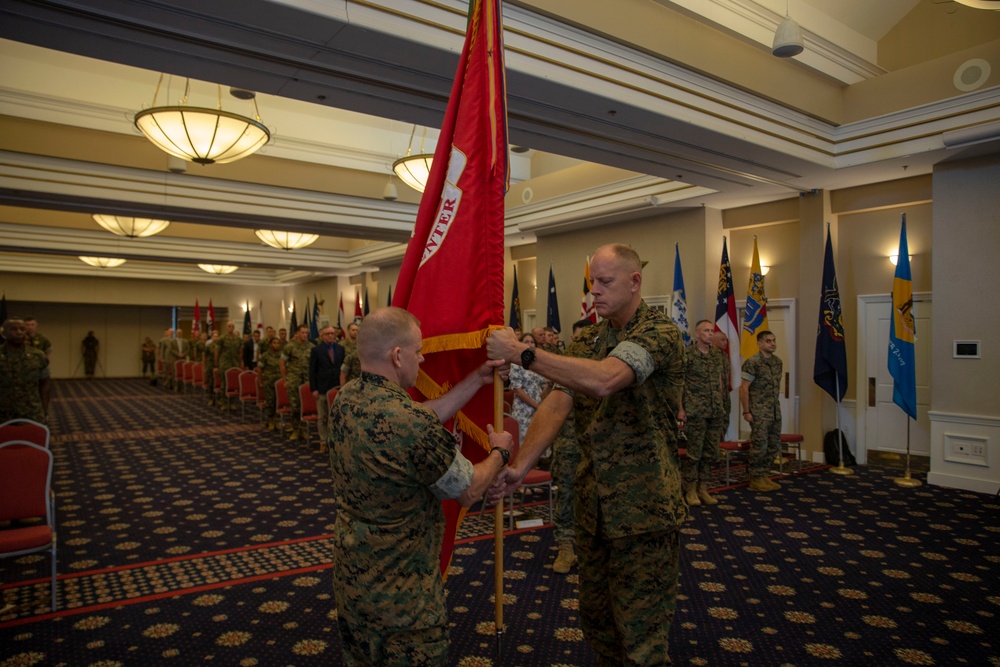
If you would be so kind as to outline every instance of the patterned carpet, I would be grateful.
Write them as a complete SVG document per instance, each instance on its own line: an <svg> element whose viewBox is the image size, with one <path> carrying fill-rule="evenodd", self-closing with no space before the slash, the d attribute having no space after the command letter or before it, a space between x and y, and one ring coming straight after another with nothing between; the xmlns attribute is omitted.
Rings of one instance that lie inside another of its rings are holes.
<svg viewBox="0 0 1000 667"><path fill-rule="evenodd" d="M47 611L46 557L0 561L0 593L20 608L0 618L0 667L19 665L325 665L342 663L325 546L336 510L330 501L328 463L313 444L290 443L190 396L169 394L138 380L57 382L52 419L60 538L58 612ZM847 478L827 473L823 467L797 462L777 493L756 495L745 489L745 469L734 466L729 486L719 471L718 506L694 508L683 533L681 592L673 633L672 658L677 665L1000 665L1000 548L1000 504L995 497L935 487L903 489L890 481L895 471L863 466ZM550 526L508 533L505 539L505 624L503 660L497 660L493 615L493 513L471 513L463 525L447 585L453 665L592 665L596 663L579 630L576 577L552 574L555 547ZM548 503L535 495L522 513L548 521Z"/></svg>

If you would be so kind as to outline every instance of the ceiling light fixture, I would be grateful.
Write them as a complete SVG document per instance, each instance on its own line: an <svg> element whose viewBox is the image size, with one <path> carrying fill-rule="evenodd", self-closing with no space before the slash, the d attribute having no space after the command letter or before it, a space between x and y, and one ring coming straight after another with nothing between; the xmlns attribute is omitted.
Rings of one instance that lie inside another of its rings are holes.
<svg viewBox="0 0 1000 667"><path fill-rule="evenodd" d="M989 10L1000 11L1000 0L954 0L960 4L967 6L971 8Z"/></svg>
<svg viewBox="0 0 1000 667"><path fill-rule="evenodd" d="M117 267L125 263L126 259L118 258L101 257L91 256L79 256L80 260L92 266L99 268L112 268Z"/></svg>
<svg viewBox="0 0 1000 667"><path fill-rule="evenodd" d="M237 270L240 267L231 265L207 264L198 263L198 267L206 272L218 275L222 275L229 274Z"/></svg>
<svg viewBox="0 0 1000 667"><path fill-rule="evenodd" d="M167 220L98 214L92 214L93 219L104 229L117 235L131 238L152 236L166 229L171 224Z"/></svg>
<svg viewBox="0 0 1000 667"><path fill-rule="evenodd" d="M254 232L259 239L264 243L275 248L285 250L289 250L302 248L312 244L320 237L316 234L312 234L272 230L257 229Z"/></svg>
<svg viewBox="0 0 1000 667"><path fill-rule="evenodd" d="M433 154L424 153L424 141L426 134L426 128L424 128L420 146L420 153L416 155L411 155L413 138L415 133L416 125L414 125L408 146L406 155L393 163L392 170L406 185L422 193L426 187L430 174L433 158Z"/></svg>
<svg viewBox="0 0 1000 667"><path fill-rule="evenodd" d="M222 110L222 87L218 86L218 109L187 106L191 79L186 80L184 95L177 106L155 106L163 79L162 73L154 95L152 107L137 113L134 118L135 125L153 144L168 154L203 165L232 162L253 154L269 141L270 133L261 121L255 98L253 99L255 119Z"/></svg>
<svg viewBox="0 0 1000 667"><path fill-rule="evenodd" d="M779 24L775 33L772 48L772 54L777 57L786 58L797 56L802 53L804 49L802 32L800 27L795 21L790 18L787 0L786 1L786 15L783 21Z"/></svg>

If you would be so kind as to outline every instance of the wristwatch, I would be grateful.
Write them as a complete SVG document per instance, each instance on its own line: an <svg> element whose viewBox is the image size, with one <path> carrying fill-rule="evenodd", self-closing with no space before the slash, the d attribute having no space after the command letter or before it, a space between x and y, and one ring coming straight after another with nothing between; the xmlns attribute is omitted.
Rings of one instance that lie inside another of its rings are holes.
<svg viewBox="0 0 1000 667"><path fill-rule="evenodd" d="M507 465L509 460L510 455L509 451L500 447L495 447L495 446L491 448L489 453L491 454L495 451L499 452L503 460L503 465Z"/></svg>
<svg viewBox="0 0 1000 667"><path fill-rule="evenodd" d="M535 361L536 357L534 348L529 347L521 353L521 366L526 370L528 370L531 364Z"/></svg>

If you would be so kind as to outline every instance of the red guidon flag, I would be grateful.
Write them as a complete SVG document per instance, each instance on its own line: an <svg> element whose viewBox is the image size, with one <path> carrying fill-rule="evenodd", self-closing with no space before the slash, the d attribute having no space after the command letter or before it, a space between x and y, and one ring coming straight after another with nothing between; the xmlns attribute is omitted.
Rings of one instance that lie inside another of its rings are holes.
<svg viewBox="0 0 1000 667"><path fill-rule="evenodd" d="M471 0L465 41L427 183L418 212L415 228L404 257L392 304L407 309L422 322L424 362L415 386L423 400L438 397L486 360L484 343L489 330L504 326L504 196L509 185L505 77L500 0ZM455 426L465 434L463 454L476 463L488 454L487 424L493 421L493 388L485 387L455 416ZM456 502L445 501L447 523L441 563L443 575L451 559L455 532L463 513Z"/></svg>

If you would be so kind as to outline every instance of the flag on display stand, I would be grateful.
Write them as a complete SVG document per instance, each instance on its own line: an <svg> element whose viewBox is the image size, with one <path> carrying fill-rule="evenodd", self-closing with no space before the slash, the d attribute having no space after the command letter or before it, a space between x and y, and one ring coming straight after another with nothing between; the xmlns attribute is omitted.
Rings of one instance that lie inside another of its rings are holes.
<svg viewBox="0 0 1000 667"><path fill-rule="evenodd" d="M201 331L200 324L201 317L200 316L200 307L197 299L196 298L194 309L192 325L192 336L199 335Z"/></svg>
<svg viewBox="0 0 1000 667"><path fill-rule="evenodd" d="M503 60L502 19L499 0L471 0L466 38L414 230L403 260L392 304L412 312L422 323L424 363L420 367L416 389L423 398L436 398L486 361L485 340L490 330L504 325L504 196L509 183L505 80ZM486 426L494 421L493 387L483 387L455 417L455 424L465 435L462 453L473 462L486 458L489 448ZM446 530L441 559L441 574L446 573L462 511L454 501L445 501ZM502 605L502 590L497 598Z"/></svg>
<svg viewBox="0 0 1000 667"><path fill-rule="evenodd" d="M679 244L675 242L675 255L673 287L670 316L674 323L681 332L684 344L687 345L691 342L687 312L686 294L683 279L681 261L679 253Z"/></svg>
<svg viewBox="0 0 1000 667"><path fill-rule="evenodd" d="M215 321L213 304L211 298L209 304L207 311L207 328L210 340L215 328Z"/></svg>
<svg viewBox="0 0 1000 667"><path fill-rule="evenodd" d="M249 302L247 300L245 307L243 326L243 331L241 332L245 335L251 335L251 318Z"/></svg>
<svg viewBox="0 0 1000 667"><path fill-rule="evenodd" d="M346 334L346 330L347 320L344 308L343 296L341 293L340 297L338 311L337 327L339 330L339 335L342 339Z"/></svg>
<svg viewBox="0 0 1000 667"><path fill-rule="evenodd" d="M360 291L356 291L356 300L354 314L354 321L358 321L363 317L363 313L361 301L361 296Z"/></svg>
<svg viewBox="0 0 1000 667"><path fill-rule="evenodd" d="M262 303L260 299L257 312L255 329L260 332L263 337L264 330L264 326L262 316L263 308Z"/></svg>
<svg viewBox="0 0 1000 667"><path fill-rule="evenodd" d="M585 261L585 270L583 284L583 289L580 319L586 319L593 323L597 323L597 315L594 303L594 299L591 293L592 286L592 282L590 274L590 268L589 256Z"/></svg>
<svg viewBox="0 0 1000 667"><path fill-rule="evenodd" d="M826 241L814 367L814 382L839 403L845 395L848 383L848 377L845 332L838 285L835 270L831 236L829 228Z"/></svg>
<svg viewBox="0 0 1000 667"><path fill-rule="evenodd" d="M367 286L366 285L364 296L363 310L362 317L366 317L369 313L369 298Z"/></svg>
<svg viewBox="0 0 1000 667"><path fill-rule="evenodd" d="M7 318L7 305L5 291L1 297L0 295L0 325L6 322Z"/></svg>
<svg viewBox="0 0 1000 667"><path fill-rule="evenodd" d="M508 326L516 331L520 331L522 327L521 308L519 297L519 290L517 276L517 269L515 265L514 269L513 282L511 297L510 313L509 317Z"/></svg>
<svg viewBox="0 0 1000 667"><path fill-rule="evenodd" d="M715 319L715 329L723 333L728 341L728 352L731 368L731 373L729 389L739 386L741 374L740 351L740 330L738 325L737 312L732 274L727 247L726 238L724 237L718 285Z"/></svg>
<svg viewBox="0 0 1000 667"><path fill-rule="evenodd" d="M314 297L312 315L310 322L310 340L316 341L319 337L319 311L318 298L314 292Z"/></svg>
<svg viewBox="0 0 1000 667"><path fill-rule="evenodd" d="M741 342L741 355L743 359L747 359L757 353L756 332L769 329L766 310L766 299L764 289L764 278L761 270L756 237L755 235L750 277L748 284L748 291L744 313Z"/></svg>
<svg viewBox="0 0 1000 667"><path fill-rule="evenodd" d="M550 269L548 285L547 315L546 320L546 326L553 329L556 333L560 333L560 320L555 280L552 266L550 264Z"/></svg>
<svg viewBox="0 0 1000 667"><path fill-rule="evenodd" d="M390 285L388 289L387 299L387 303L386 304L389 308L392 304L392 286Z"/></svg>
<svg viewBox="0 0 1000 667"><path fill-rule="evenodd" d="M897 261L892 290L892 317L890 321L888 356L888 369L894 381L893 390L893 402L902 409L911 419L917 420L917 411L914 344L916 336L912 292L912 282L906 232L906 222L904 213L902 221Z"/></svg>
<svg viewBox="0 0 1000 667"><path fill-rule="evenodd" d="M297 333L298 329L298 323L295 303L293 299L291 314L289 330L289 339L293 337Z"/></svg>
<svg viewBox="0 0 1000 667"><path fill-rule="evenodd" d="M312 338L311 334L310 315L310 309L309 302L307 297L303 315L303 319L302 324L307 330L307 337Z"/></svg>

